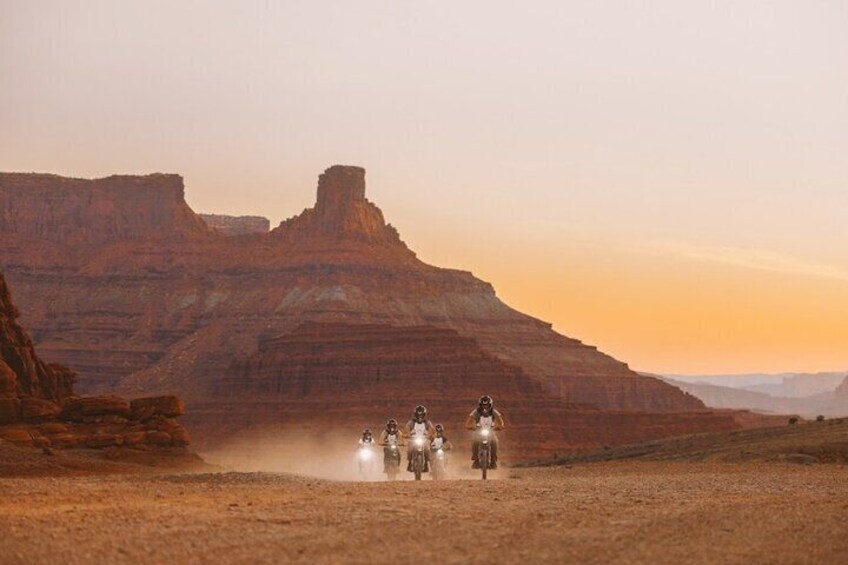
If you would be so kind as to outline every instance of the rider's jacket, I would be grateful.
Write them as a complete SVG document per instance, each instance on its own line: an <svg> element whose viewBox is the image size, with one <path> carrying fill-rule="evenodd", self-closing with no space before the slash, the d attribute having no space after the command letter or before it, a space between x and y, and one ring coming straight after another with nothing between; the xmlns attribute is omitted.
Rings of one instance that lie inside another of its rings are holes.
<svg viewBox="0 0 848 565"><path fill-rule="evenodd" d="M402 445L402 436L400 431L393 434L389 434L387 430L384 429L381 434L379 443L384 446L398 445Z"/></svg>
<svg viewBox="0 0 848 565"><path fill-rule="evenodd" d="M485 429L502 429L504 426L504 421L502 416L498 410L493 409L491 414L484 414L482 410L478 407L469 414L466 423L466 428L471 429L478 427Z"/></svg>
<svg viewBox="0 0 848 565"><path fill-rule="evenodd" d="M447 437L443 435L442 437L437 436L432 439L431 444L431 449L437 450L442 449L447 451L453 448Z"/></svg>
<svg viewBox="0 0 848 565"><path fill-rule="evenodd" d="M435 433L435 428L429 420L419 422L413 419L407 423L407 435L410 439L414 439L418 437L421 437L426 439L434 437Z"/></svg>

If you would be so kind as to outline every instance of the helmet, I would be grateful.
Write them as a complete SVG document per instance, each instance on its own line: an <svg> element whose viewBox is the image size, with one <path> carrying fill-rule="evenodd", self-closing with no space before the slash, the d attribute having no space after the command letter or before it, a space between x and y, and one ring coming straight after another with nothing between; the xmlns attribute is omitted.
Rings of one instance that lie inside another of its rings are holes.
<svg viewBox="0 0 848 565"><path fill-rule="evenodd" d="M372 436L372 432L371 432L370 428L365 428L363 431L363 437L368 437Z"/></svg>
<svg viewBox="0 0 848 565"><path fill-rule="evenodd" d="M438 435L442 435L444 432L444 428L442 424L436 424L435 426L435 430Z"/></svg>
<svg viewBox="0 0 848 565"><path fill-rule="evenodd" d="M427 411L425 407L423 405L419 405L415 407L414 418L419 421L425 419L427 415Z"/></svg>
<svg viewBox="0 0 848 565"><path fill-rule="evenodd" d="M393 433L396 432L398 428L398 424L396 420L394 419L389 419L386 424L386 430Z"/></svg>
<svg viewBox="0 0 848 565"><path fill-rule="evenodd" d="M482 410L487 412L493 410L493 400L489 395L485 395L480 397L479 402L479 408Z"/></svg>

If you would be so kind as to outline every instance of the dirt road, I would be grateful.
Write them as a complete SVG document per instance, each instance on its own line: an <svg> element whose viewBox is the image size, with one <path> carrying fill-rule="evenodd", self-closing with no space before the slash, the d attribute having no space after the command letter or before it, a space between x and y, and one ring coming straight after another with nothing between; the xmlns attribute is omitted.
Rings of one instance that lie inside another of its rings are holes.
<svg viewBox="0 0 848 565"><path fill-rule="evenodd" d="M440 482L356 483L336 482L278 474L224 473L146 476L111 475L56 478L21 478L0 480L0 562L5 563L344 563L461 563L663 562L667 563L848 563L848 465L644 463L600 463L568 468L503 470L500 479L487 482L464 480Z"/></svg>

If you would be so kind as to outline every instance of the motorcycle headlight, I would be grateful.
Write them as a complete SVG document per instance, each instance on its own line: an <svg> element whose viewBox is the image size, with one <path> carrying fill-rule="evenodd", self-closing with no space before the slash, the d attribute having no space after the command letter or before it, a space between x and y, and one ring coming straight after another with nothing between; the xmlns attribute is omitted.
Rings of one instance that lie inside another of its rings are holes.
<svg viewBox="0 0 848 565"><path fill-rule="evenodd" d="M419 438L421 437L417 438L416 437L415 442L416 446L423 446L423 438Z"/></svg>
<svg viewBox="0 0 848 565"><path fill-rule="evenodd" d="M484 437L488 437L490 432L489 431L488 429L485 429L481 430L481 435Z"/></svg>
<svg viewBox="0 0 848 565"><path fill-rule="evenodd" d="M443 449L438 449L437 454L438 457L440 458L444 457L444 453Z"/></svg>
<svg viewBox="0 0 848 565"><path fill-rule="evenodd" d="M366 449L362 449L361 451L360 449L360 458L363 460L368 460L371 458L372 454L370 450Z"/></svg>

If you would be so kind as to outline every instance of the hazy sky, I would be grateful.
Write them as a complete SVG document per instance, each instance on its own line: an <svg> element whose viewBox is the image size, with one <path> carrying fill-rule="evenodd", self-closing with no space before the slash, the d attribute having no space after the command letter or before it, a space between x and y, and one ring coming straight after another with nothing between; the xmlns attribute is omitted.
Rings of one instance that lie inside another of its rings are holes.
<svg viewBox="0 0 848 565"><path fill-rule="evenodd" d="M686 373L848 369L848 1L624 2L517 2L355 1L344 2L0 1L0 170L51 172L88 178L116 173L178 172L186 178L188 201L196 211L266 215L274 224L313 204L317 174L333 163L366 166L369 194L424 261L468 270L493 284L508 304L554 323L557 330L599 347L640 370Z"/></svg>

